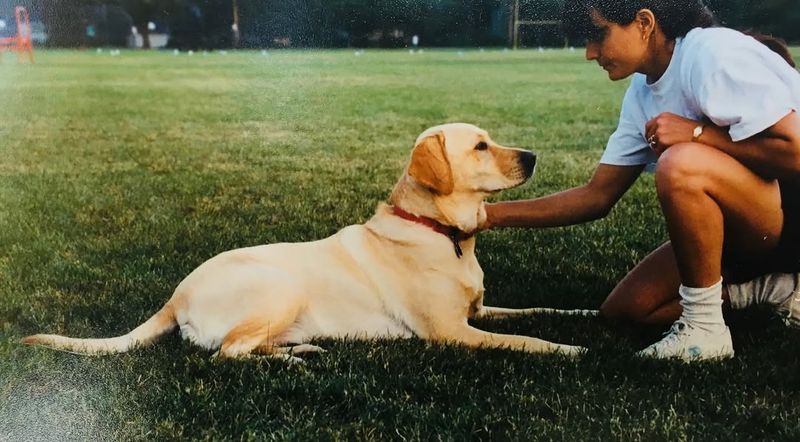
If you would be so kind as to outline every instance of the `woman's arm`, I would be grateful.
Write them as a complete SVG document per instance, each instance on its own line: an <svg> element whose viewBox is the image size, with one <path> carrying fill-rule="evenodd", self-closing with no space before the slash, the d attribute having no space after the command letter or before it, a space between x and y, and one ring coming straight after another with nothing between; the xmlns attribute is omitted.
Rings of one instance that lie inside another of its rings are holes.
<svg viewBox="0 0 800 442"><path fill-rule="evenodd" d="M501 227L551 227L577 224L605 217L611 209L636 180L643 170L644 166L617 166L600 164L588 184L543 197L534 199L486 204L487 221L482 228Z"/></svg>
<svg viewBox="0 0 800 442"><path fill-rule="evenodd" d="M767 179L800 179L800 117L794 110L764 131L749 138L736 142L732 141L726 129L709 124L704 126L703 132L695 141L712 146L725 152L742 163L755 172ZM692 132L699 122L664 112L646 124L646 132L648 139L654 135L654 151L659 155L671 146L679 143L692 141Z"/></svg>

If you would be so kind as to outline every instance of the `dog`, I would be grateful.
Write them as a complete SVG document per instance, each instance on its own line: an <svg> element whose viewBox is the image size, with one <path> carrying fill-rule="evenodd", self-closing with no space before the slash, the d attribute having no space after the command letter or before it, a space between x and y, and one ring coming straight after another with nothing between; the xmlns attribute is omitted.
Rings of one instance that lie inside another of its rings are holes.
<svg viewBox="0 0 800 442"><path fill-rule="evenodd" d="M560 352L571 356L583 351L581 347L554 343L532 337L487 332L469 325L468 318L504 317L554 311L550 309L511 309L483 306L484 274L475 256L475 231L485 219L484 200L490 195L525 183L534 173L536 158L534 152L497 145L484 130L470 124L454 123L427 128L417 139L408 162L387 203L380 203L373 217L364 224L347 226L333 236L313 242L272 244L226 251L201 264L178 285L172 297L157 313L126 335L103 339L79 339L53 335L36 335L23 338L23 342L81 354L120 353L149 343L178 327L183 338L206 349L217 350L216 357L239 358L258 355L302 363L297 354L324 350L309 343L313 338L418 338L439 343L455 343L470 347L506 348L528 352ZM566 311L577 315L585 311Z"/></svg>

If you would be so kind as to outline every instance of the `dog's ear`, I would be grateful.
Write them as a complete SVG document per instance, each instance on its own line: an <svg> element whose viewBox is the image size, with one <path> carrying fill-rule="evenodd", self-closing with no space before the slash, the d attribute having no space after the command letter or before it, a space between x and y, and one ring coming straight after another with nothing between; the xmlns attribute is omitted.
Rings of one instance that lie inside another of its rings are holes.
<svg viewBox="0 0 800 442"><path fill-rule="evenodd" d="M437 193L443 195L447 195L453 192L454 187L454 183L450 164L445 151L445 140L444 135L440 132L422 139L413 149L408 174L422 184Z"/></svg>

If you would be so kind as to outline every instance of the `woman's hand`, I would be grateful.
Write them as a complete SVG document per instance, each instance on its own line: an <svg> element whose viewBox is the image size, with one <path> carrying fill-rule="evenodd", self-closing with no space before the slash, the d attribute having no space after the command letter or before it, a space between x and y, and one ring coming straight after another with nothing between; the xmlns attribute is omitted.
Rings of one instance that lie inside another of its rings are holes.
<svg viewBox="0 0 800 442"><path fill-rule="evenodd" d="M493 225L490 219L490 212L495 208L489 203L481 203L478 214L478 219L477 226L474 232L470 233L476 233L487 230L491 229Z"/></svg>
<svg viewBox="0 0 800 442"><path fill-rule="evenodd" d="M673 145L685 142L689 142L693 141L693 133L695 128L704 123L699 121L688 119L672 113L664 112L647 122L645 128L645 137L652 150L659 156L667 149Z"/></svg>

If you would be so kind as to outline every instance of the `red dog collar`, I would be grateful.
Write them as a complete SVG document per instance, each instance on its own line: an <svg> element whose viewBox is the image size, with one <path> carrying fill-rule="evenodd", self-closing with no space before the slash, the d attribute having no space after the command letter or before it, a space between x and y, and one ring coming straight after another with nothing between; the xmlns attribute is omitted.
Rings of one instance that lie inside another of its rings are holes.
<svg viewBox="0 0 800 442"><path fill-rule="evenodd" d="M468 233L461 230L456 227L443 224L431 218L414 215L396 206L392 206L392 213L397 216L403 219L427 226L436 232L447 236L453 244L456 256L460 258L463 254L462 250L460 246L460 242L468 239L474 236L474 233Z"/></svg>

